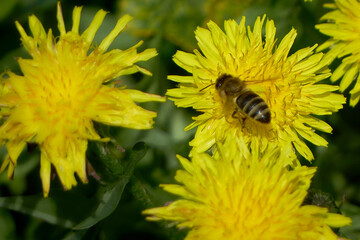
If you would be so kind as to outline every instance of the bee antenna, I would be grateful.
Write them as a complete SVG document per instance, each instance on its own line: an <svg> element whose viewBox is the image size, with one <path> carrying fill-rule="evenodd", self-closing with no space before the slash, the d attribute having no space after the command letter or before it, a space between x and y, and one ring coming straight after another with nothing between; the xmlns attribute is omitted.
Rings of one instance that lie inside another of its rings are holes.
<svg viewBox="0 0 360 240"><path fill-rule="evenodd" d="M215 85L215 83L212 83L208 85L201 89L200 92L201 92L209 87L213 85Z"/></svg>

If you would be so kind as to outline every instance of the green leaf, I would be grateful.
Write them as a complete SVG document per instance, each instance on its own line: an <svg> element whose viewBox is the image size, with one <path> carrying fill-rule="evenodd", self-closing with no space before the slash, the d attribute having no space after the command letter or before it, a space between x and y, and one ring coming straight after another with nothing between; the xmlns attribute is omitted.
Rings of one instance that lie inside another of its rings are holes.
<svg viewBox="0 0 360 240"><path fill-rule="evenodd" d="M350 226L345 226L347 227L340 228L340 236L345 236L346 238L355 239L360 239L360 207L349 203L344 203L341 208L341 210L345 216L349 217L353 220Z"/></svg>
<svg viewBox="0 0 360 240"><path fill-rule="evenodd" d="M122 193L125 187L133 173L135 167L139 160L145 155L147 148L144 143L138 143L133 148L127 160L127 164L122 175L118 176L118 180L112 184L100 187L94 192L92 187L88 185L80 186L70 191L57 191L53 188L48 198L43 198L42 195L9 197L0 197L0 206L12 210L27 214L53 224L60 225L67 228L71 228L78 230L89 228L105 218L113 212L121 199ZM85 190L81 189L82 186Z"/></svg>
<svg viewBox="0 0 360 240"><path fill-rule="evenodd" d="M104 192L102 196L102 200L93 213L93 214L80 223L73 227L73 229L83 229L88 228L92 226L112 213L115 209L119 202L121 198L122 193L125 187L133 173L135 166L139 160L143 158L147 150L147 148L143 142L136 144L133 148L131 153L129 157L129 162L127 166L126 170L119 181L115 183L113 187L108 191Z"/></svg>
<svg viewBox="0 0 360 240"><path fill-rule="evenodd" d="M78 231L73 231L67 234L63 239L64 240L79 240L83 239L83 238L85 235L87 231L88 230L80 230Z"/></svg>

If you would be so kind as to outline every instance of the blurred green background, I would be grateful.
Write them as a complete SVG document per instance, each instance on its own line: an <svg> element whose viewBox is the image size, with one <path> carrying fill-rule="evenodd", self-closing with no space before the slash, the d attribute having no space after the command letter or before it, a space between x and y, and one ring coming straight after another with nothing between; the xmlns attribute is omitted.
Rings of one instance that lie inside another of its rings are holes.
<svg viewBox="0 0 360 240"><path fill-rule="evenodd" d="M172 223L154 223L146 221L140 212L146 208L160 206L176 198L158 188L159 183L174 183L173 177L179 166L176 153L186 157L190 149L188 143L195 131L183 132L184 127L191 123L191 117L197 115L195 111L188 109L177 109L171 101L164 103L146 103L143 107L159 112L154 129L143 131L109 127L98 124L97 129L104 136L110 136L114 141L104 144L90 142L87 157L96 170L101 180L89 176L89 185L80 184L70 191L64 192L57 178L52 181L49 198L43 200L39 170L39 152L38 148L25 150L20 157L14 180L8 180L5 172L0 175L0 239L120 239L124 240L139 239L184 239L186 230L177 230ZM126 29L112 44L111 48L126 49L141 40L145 41L140 50L152 47L157 49L160 55L144 63L140 64L152 72L152 77L136 74L121 78L127 86L147 92L165 95L166 89L176 87L174 83L166 79L167 75L184 75L188 74L173 63L172 56L177 50L192 51L196 46L194 31L197 26L205 27L208 20L213 20L222 27L225 19L232 18L239 20L243 16L247 16L247 25L252 26L257 16L265 15L274 20L277 28L277 38L281 39L294 27L298 33L292 52L304 47L322 43L328 38L319 33L314 27L326 10L321 6L326 2L319 0L305 3L301 0L223 0L127 0L83 1L65 0L61 2L67 30L71 28L71 17L73 6L83 5L80 29L84 30L89 24L98 10L103 9L109 13L94 40L99 43L110 31L119 17L126 13L134 17ZM341 229L337 234L352 239L360 239L360 107L351 108L346 105L340 112L324 118L334 128L333 135L322 134L329 143L328 149L311 145L316 160L311 164L301 161L305 164L319 167L311 187L329 194L343 214L353 218L352 226ZM34 13L40 20L46 29L52 28L57 36L56 7L56 0L1 0L0 5L0 30L1 34L0 55L0 71L9 70L21 74L15 57L30 58L22 46L13 21L17 20L27 29L27 17ZM6 149L0 148L1 160L6 155ZM330 68L335 69L339 62L334 62ZM99 157L105 159L105 163L98 161Z"/></svg>

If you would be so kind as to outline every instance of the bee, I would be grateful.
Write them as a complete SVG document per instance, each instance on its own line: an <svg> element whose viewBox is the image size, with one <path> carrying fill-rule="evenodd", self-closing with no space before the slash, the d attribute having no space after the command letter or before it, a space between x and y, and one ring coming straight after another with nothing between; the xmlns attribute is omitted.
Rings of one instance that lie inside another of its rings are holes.
<svg viewBox="0 0 360 240"><path fill-rule="evenodd" d="M234 76L227 74L221 74L217 79L215 83L215 87L219 94L226 104L235 104L235 109L232 115L234 117L237 112L241 111L247 116L261 123L267 124L270 123L271 119L270 109L266 103L259 95L255 93L246 86L245 82Z"/></svg>

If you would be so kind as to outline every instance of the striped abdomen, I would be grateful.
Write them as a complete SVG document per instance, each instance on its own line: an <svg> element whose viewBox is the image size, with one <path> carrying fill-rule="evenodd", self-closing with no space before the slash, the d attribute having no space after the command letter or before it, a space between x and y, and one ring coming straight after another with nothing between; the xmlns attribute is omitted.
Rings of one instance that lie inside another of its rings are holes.
<svg viewBox="0 0 360 240"><path fill-rule="evenodd" d="M255 120L260 122L263 123L270 123L271 117L269 107L261 97L253 92L249 89L245 87L241 92L239 96L236 99L236 103L239 108L240 109L247 115Z"/></svg>

